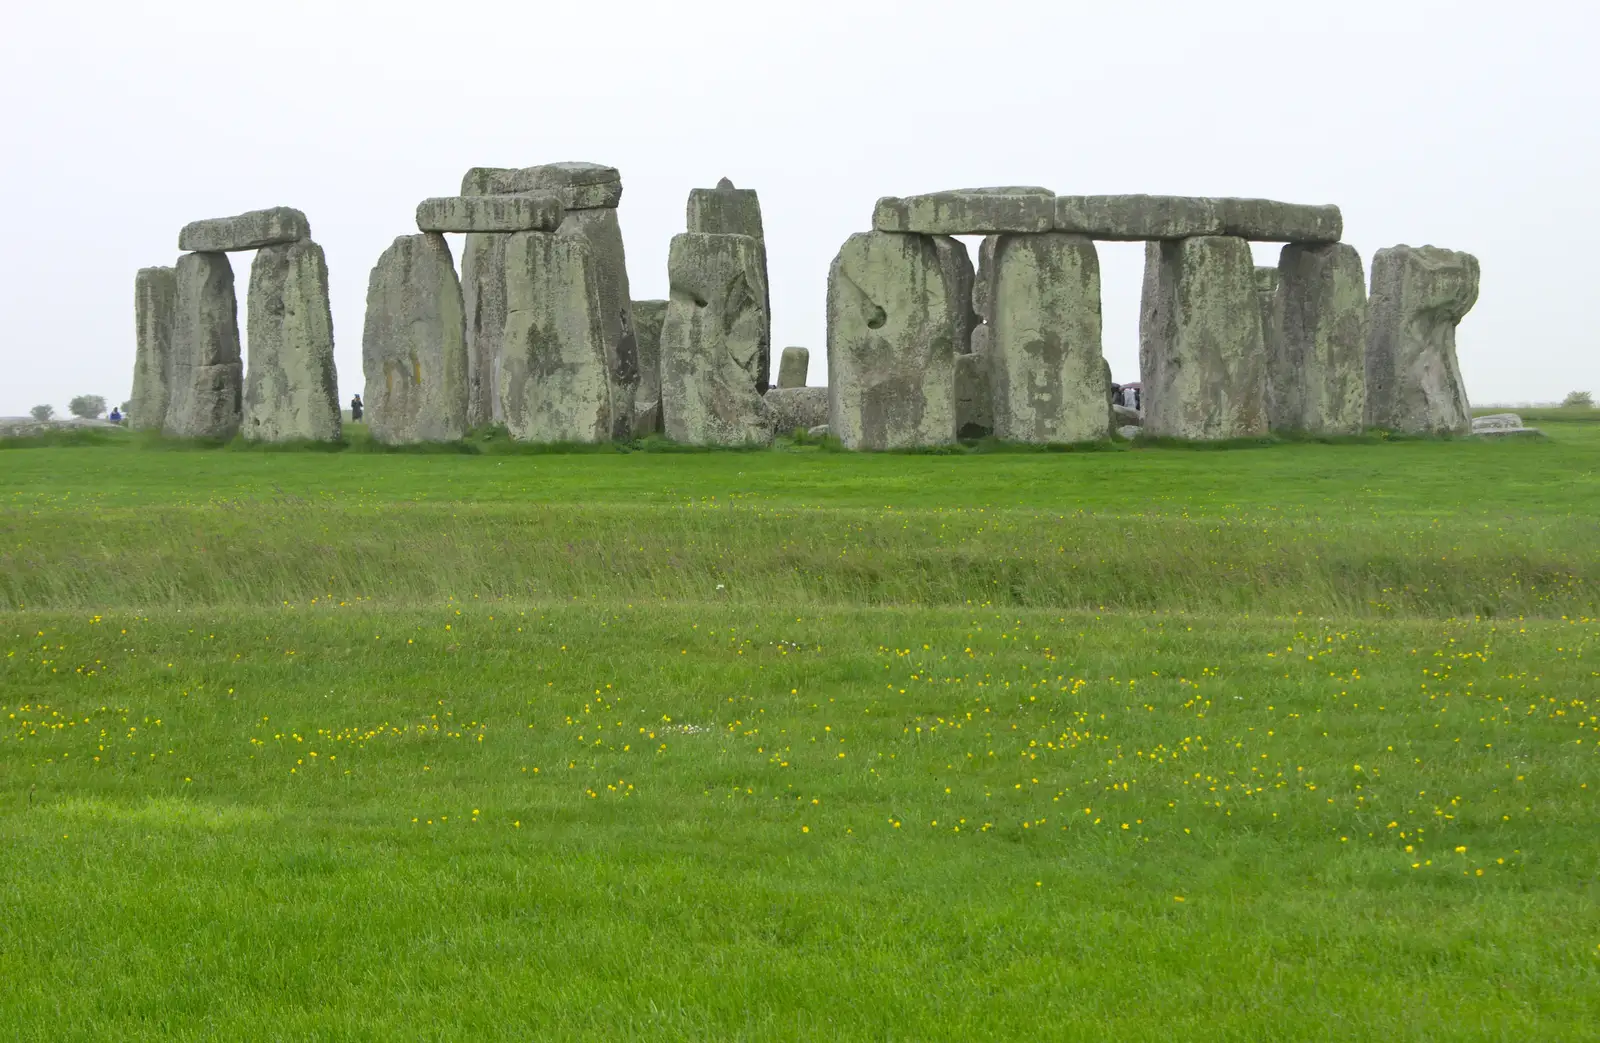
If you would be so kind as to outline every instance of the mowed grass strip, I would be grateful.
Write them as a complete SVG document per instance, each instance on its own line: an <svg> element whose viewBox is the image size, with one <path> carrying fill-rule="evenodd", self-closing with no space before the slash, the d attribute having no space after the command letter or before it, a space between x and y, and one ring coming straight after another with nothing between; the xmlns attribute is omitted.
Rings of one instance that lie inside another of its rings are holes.
<svg viewBox="0 0 1600 1043"><path fill-rule="evenodd" d="M8 1038L693 1039L1258 1038L1582 1038L1600 982L1596 622L1264 619L905 608L800 613L742 606L448 605L389 611L322 600L295 608L0 615L1 846L0 1033Z"/></svg>

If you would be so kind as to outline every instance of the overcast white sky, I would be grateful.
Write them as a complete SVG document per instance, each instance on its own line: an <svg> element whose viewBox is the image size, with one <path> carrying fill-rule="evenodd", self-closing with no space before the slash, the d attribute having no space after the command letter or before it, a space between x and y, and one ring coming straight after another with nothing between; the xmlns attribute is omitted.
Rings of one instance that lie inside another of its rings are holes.
<svg viewBox="0 0 1600 1043"><path fill-rule="evenodd" d="M667 242L683 228L687 191L726 176L761 193L769 247L775 344L812 348L811 383L822 383L826 268L845 236L868 227L876 197L974 185L1041 184L1062 193L1141 192L1257 196L1342 206L1347 237L1367 260L1382 245L1428 243L1476 252L1482 263L1482 297L1460 328L1459 351L1470 394L1478 403L1554 399L1577 387L1600 392L1591 244L1600 189L1596 14L1579 2L1153 0L1098 3L1010 0L834 0L579 4L317 0L85 0L79 3L9 4L0 16L0 96L5 98L0 185L11 218L0 270L0 416L88 391L121 402L132 387L134 270L175 261L178 228L191 220L281 204L304 209L329 258L341 396L360 390L364 293L370 267L395 236L414 232L413 206L425 196L454 194L467 167L587 159L620 167L626 187L621 212L634 298L665 297ZM1103 244L1104 347L1118 381L1135 378L1141 247ZM234 256L242 325L250 255ZM1258 263L1275 263L1276 247L1257 246Z"/></svg>

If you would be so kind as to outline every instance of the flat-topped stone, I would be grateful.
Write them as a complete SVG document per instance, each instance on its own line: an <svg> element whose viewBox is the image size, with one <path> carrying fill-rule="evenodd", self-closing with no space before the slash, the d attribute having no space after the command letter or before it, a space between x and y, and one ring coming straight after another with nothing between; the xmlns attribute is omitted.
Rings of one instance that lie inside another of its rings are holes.
<svg viewBox="0 0 1600 1043"><path fill-rule="evenodd" d="M1337 242L1342 234L1342 216L1337 206L1291 204L1262 199L1135 195L1059 196L1056 202L1056 230L1111 241L1168 240L1211 235L1226 235L1256 241L1319 243Z"/></svg>
<svg viewBox="0 0 1600 1043"><path fill-rule="evenodd" d="M874 211L873 228L878 231L941 235L983 235L1008 232L1024 233L1050 231L1055 223L1056 200L1053 192L1042 187L1025 186L951 190L907 197L885 197L878 200Z"/></svg>
<svg viewBox="0 0 1600 1043"><path fill-rule="evenodd" d="M178 292L175 268L152 267L138 270L135 281L136 355L129 424L132 429L162 430L171 394L173 331Z"/></svg>
<svg viewBox="0 0 1600 1043"><path fill-rule="evenodd" d="M276 207L223 218L217 218L191 222L180 231L179 250L198 252L225 252L254 250L264 246L293 242L310 238L309 221L301 210L285 207Z"/></svg>
<svg viewBox="0 0 1600 1043"><path fill-rule="evenodd" d="M619 205L622 194L622 182L617 168L588 162L559 162L522 168L474 167L464 176L461 191L462 196L509 195L538 192L552 192L559 196L564 207L569 210L614 208Z"/></svg>
<svg viewBox="0 0 1600 1043"><path fill-rule="evenodd" d="M767 296L763 303L763 318L767 325L762 334L762 345L757 365L759 375L758 390L766 391L770 369L771 315L770 286L763 224L758 194L752 189L735 187L731 180L724 176L713 189L694 189L690 192L686 209L686 232L695 233L746 235L757 242L758 264Z"/></svg>
<svg viewBox="0 0 1600 1043"><path fill-rule="evenodd" d="M419 231L458 233L488 232L552 231L559 227L565 214L565 208L559 196L551 192L512 195L468 196L430 198L419 204L415 213Z"/></svg>

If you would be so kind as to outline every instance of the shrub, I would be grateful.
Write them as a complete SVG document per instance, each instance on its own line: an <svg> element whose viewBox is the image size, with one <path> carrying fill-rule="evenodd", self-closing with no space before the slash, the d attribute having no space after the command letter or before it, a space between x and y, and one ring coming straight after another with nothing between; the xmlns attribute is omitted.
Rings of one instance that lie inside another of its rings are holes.
<svg viewBox="0 0 1600 1043"><path fill-rule="evenodd" d="M85 419L94 419L106 412L106 401L104 397L99 395L80 395L73 398L69 404L69 411L73 416Z"/></svg>
<svg viewBox="0 0 1600 1043"><path fill-rule="evenodd" d="M1574 391L1567 394L1561 405L1568 407L1592 408L1594 404L1592 394L1587 391Z"/></svg>
<svg viewBox="0 0 1600 1043"><path fill-rule="evenodd" d="M53 406L46 404L33 406L30 411L30 415L35 421L44 422L51 420L54 415L55 411Z"/></svg>

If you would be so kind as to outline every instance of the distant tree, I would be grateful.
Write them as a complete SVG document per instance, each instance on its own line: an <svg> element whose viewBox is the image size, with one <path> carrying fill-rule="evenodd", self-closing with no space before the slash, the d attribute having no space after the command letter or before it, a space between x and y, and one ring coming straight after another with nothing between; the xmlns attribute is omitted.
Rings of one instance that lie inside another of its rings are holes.
<svg viewBox="0 0 1600 1043"><path fill-rule="evenodd" d="M55 411L53 406L46 404L33 406L30 411L30 415L35 421L42 422L48 422L54 415Z"/></svg>
<svg viewBox="0 0 1600 1043"><path fill-rule="evenodd" d="M74 416L84 419L94 419L106 412L106 399L99 395L80 395L73 398L69 403L69 412Z"/></svg>
<svg viewBox="0 0 1600 1043"><path fill-rule="evenodd" d="M126 416L129 413L132 402L131 401L125 401L120 404L119 411Z"/></svg>
<svg viewBox="0 0 1600 1043"><path fill-rule="evenodd" d="M1592 408L1594 404L1592 393L1586 391L1573 391L1568 394L1563 401L1563 406L1570 407Z"/></svg>

